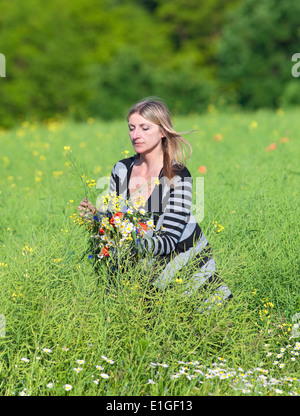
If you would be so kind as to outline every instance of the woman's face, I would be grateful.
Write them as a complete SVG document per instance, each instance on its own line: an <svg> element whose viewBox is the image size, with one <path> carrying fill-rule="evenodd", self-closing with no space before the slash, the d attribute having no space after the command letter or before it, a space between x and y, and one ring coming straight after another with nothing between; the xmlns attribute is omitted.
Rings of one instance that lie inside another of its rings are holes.
<svg viewBox="0 0 300 416"><path fill-rule="evenodd" d="M133 145L135 152L141 154L150 152L154 150L162 150L162 138L165 136L162 132L159 126L149 121L136 112L130 116L128 121L129 131L129 135Z"/></svg>

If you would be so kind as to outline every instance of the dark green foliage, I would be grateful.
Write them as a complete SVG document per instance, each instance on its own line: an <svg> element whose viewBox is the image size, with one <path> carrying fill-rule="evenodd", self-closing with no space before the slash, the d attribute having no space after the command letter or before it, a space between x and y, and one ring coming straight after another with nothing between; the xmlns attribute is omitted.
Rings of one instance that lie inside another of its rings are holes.
<svg viewBox="0 0 300 416"><path fill-rule="evenodd" d="M23 2L0 0L0 52L6 57L6 77L0 77L0 91L1 97L0 116L1 126L10 127L21 119L43 119L53 117L57 114L84 121L89 116L103 118L123 117L134 102L146 96L158 96L165 100L172 112L185 114L205 111L209 104L219 105L238 104L248 108L286 106L300 103L300 80L291 76L291 56L298 51L300 31L299 26L300 4L294 0L283 2L279 0L231 0L225 2L221 0L174 0L170 3L159 0L88 0L82 1L54 0L45 5L35 0Z"/></svg>
<svg viewBox="0 0 300 416"><path fill-rule="evenodd" d="M227 22L223 27L223 32L219 52L220 66L218 75L226 89L235 91L239 104L252 108L267 107L275 107L281 104L294 104L296 92L300 93L300 85L297 79L293 79L291 72L292 65L291 58L294 53L298 52L300 35L300 26L299 22L300 10L300 3L294 0L283 2L276 0L246 0L240 4L239 8L232 12ZM295 103L300 103L298 98Z"/></svg>

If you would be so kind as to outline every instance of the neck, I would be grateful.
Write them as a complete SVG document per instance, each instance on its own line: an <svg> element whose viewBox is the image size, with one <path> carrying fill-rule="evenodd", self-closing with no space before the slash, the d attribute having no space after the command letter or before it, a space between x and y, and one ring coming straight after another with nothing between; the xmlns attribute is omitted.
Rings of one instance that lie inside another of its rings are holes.
<svg viewBox="0 0 300 416"><path fill-rule="evenodd" d="M162 151L154 154L152 152L148 154L142 153L144 154L140 154L136 161L136 164L141 167L148 171L154 170L156 168L160 166L162 167L163 165L163 153Z"/></svg>

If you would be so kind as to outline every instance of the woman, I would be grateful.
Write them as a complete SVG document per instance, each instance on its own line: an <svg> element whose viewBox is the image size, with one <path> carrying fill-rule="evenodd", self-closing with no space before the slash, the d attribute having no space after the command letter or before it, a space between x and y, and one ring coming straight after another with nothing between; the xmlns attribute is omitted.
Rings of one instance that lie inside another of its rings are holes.
<svg viewBox="0 0 300 416"><path fill-rule="evenodd" d="M185 166L185 159L184 146L191 147L187 141L173 129L168 110L162 102L157 100L146 99L133 106L129 111L127 118L130 138L136 154L132 157L121 160L113 168L110 181L110 192L115 192L126 200L142 198L146 201L144 208L151 214L155 227L147 231L144 241L145 249L153 254L153 259L156 265L163 265L163 269L158 273L159 267L153 269L152 277L153 284L156 288L163 289L175 279L175 275L191 261L197 265L197 271L185 283L186 287L185 294L189 295L201 289L207 289L208 283L216 289L211 299L215 298L218 302L232 297L230 290L219 278L216 272L216 265L208 242L191 212L192 196L192 179L189 171ZM87 201L82 203L80 209L88 207Z"/></svg>

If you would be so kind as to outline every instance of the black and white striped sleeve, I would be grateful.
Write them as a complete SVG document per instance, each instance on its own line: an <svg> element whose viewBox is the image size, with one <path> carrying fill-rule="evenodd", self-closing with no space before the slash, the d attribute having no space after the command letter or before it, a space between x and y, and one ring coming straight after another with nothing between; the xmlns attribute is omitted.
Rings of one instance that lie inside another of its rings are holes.
<svg viewBox="0 0 300 416"><path fill-rule="evenodd" d="M188 175L176 175L174 183L174 187L170 189L168 197L163 205L163 212L158 221L159 229L153 236L146 239L147 249L153 253L153 255L168 255L175 249L190 217L192 201L192 179L189 173Z"/></svg>

